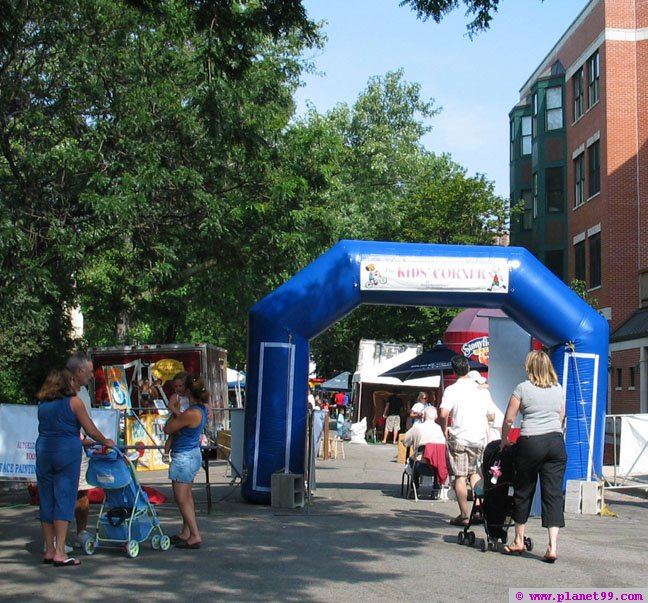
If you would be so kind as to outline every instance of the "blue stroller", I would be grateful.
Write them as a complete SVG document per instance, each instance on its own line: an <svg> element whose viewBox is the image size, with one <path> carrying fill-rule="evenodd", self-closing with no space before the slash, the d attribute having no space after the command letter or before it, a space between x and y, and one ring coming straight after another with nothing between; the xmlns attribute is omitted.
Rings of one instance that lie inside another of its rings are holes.
<svg viewBox="0 0 648 603"><path fill-rule="evenodd" d="M105 493L98 517L95 537L85 540L83 544L84 552L91 556L101 544L124 545L128 556L133 559L139 554L140 544L150 537L152 549L165 551L170 549L171 544L169 536L164 534L155 510L137 480L134 467L130 460L117 448L92 447L88 450L89 462L86 479L89 484L103 488Z"/></svg>

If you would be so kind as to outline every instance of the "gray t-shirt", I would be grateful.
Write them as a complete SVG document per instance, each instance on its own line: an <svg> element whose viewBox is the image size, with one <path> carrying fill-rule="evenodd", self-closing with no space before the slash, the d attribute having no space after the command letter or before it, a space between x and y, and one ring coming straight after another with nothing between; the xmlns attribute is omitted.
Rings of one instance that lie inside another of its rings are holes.
<svg viewBox="0 0 648 603"><path fill-rule="evenodd" d="M517 385L513 393L520 401L520 411L522 415L522 421L520 434L524 436L532 436L555 432L562 432L562 427L560 415L564 402L564 396L562 386L558 385L546 388L540 388L527 380Z"/></svg>

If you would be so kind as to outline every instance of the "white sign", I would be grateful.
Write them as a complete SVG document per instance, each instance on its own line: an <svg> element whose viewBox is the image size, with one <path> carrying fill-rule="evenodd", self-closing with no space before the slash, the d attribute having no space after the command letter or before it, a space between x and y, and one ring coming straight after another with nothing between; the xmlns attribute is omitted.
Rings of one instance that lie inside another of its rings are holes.
<svg viewBox="0 0 648 603"><path fill-rule="evenodd" d="M36 481L36 461L35 446L38 435L38 406L17 404L0 404L0 479L18 479ZM108 438L117 441L119 428L119 412L111 409L91 409L90 415L100 431Z"/></svg>
<svg viewBox="0 0 648 603"><path fill-rule="evenodd" d="M507 293L509 286L509 271L508 260L501 258L413 257L381 256L373 256L362 260L360 265L361 269L360 280L362 290L374 289L396 291L442 291Z"/></svg>
<svg viewBox="0 0 648 603"><path fill-rule="evenodd" d="M624 475L640 474L644 475L648 474L648 455L645 453L648 448L648 414L639 414L637 415L625 415L621 417L621 434L619 460L619 472Z"/></svg>

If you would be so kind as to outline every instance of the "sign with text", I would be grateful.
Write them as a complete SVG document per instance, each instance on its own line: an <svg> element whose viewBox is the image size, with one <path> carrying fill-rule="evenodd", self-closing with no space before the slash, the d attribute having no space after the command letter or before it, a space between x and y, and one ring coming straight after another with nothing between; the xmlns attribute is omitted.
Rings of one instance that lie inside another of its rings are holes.
<svg viewBox="0 0 648 603"><path fill-rule="evenodd" d="M414 257L375 256L361 260L361 290L375 289L397 291L455 291L478 292L507 293L509 285L509 273L508 260L501 258Z"/></svg>
<svg viewBox="0 0 648 603"><path fill-rule="evenodd" d="M15 479L36 481L36 442L38 435L38 406L32 405L10 404L0 404L0 479ZM117 441L119 428L119 411L108 409L92 409L90 415L100 431L107 437Z"/></svg>
<svg viewBox="0 0 648 603"><path fill-rule="evenodd" d="M168 418L150 414L137 417L127 417L125 438L127 446L133 446L138 449L139 459L136 467L137 471L159 470L169 467L162 459L160 447L162 448L167 437L163 430L166 422Z"/></svg>

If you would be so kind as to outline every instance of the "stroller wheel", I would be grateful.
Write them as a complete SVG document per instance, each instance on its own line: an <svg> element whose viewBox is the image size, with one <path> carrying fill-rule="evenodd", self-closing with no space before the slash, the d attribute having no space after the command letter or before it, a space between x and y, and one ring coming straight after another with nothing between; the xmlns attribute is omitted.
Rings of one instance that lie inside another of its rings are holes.
<svg viewBox="0 0 648 603"><path fill-rule="evenodd" d="M481 552L486 552L487 548L487 545L486 540L482 538L482 539L479 540L479 547Z"/></svg>
<svg viewBox="0 0 648 603"><path fill-rule="evenodd" d="M94 538L90 538L83 543L83 549L85 554L88 555L93 555L96 549L96 542Z"/></svg>
<svg viewBox="0 0 648 603"><path fill-rule="evenodd" d="M138 556L139 552L139 542L135 540L129 540L126 545L126 553L129 558L134 558Z"/></svg>
<svg viewBox="0 0 648 603"><path fill-rule="evenodd" d="M529 537L525 537L524 540L524 544L527 551L532 551L533 549L533 542L531 538Z"/></svg>
<svg viewBox="0 0 648 603"><path fill-rule="evenodd" d="M157 534L151 537L151 547L155 550L161 549L160 548L160 542L161 538L159 534Z"/></svg>
<svg viewBox="0 0 648 603"><path fill-rule="evenodd" d="M467 534L468 545L472 547L475 543L476 538L475 537L475 533L471 531Z"/></svg>
<svg viewBox="0 0 648 603"><path fill-rule="evenodd" d="M171 541L169 536L168 535L164 535L160 537L160 548L162 551L166 551L170 549L171 545Z"/></svg>
<svg viewBox="0 0 648 603"><path fill-rule="evenodd" d="M458 544L462 545L463 543L464 545L465 535L463 531L462 531L458 533L457 540Z"/></svg>

